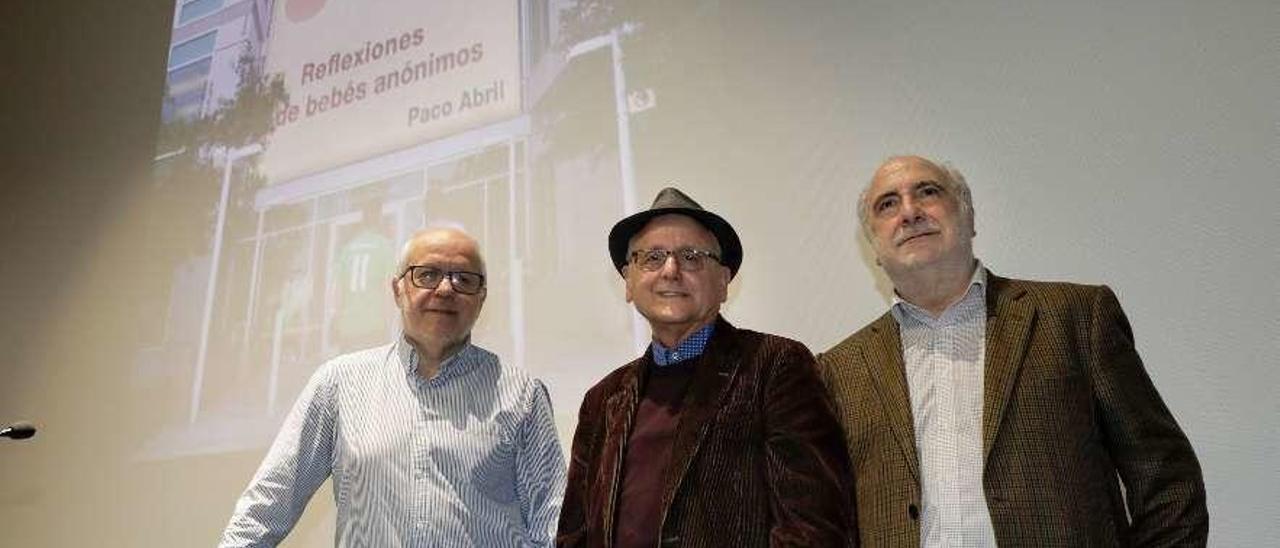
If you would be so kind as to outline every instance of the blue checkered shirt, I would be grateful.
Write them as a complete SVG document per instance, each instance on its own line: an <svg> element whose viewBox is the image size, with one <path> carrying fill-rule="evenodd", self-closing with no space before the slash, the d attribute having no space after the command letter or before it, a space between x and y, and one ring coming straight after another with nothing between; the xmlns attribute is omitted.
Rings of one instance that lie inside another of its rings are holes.
<svg viewBox="0 0 1280 548"><path fill-rule="evenodd" d="M656 340L651 343L653 361L660 367L676 363L696 357L702 354L714 330L714 322L699 329L682 341L678 342L674 349L668 349Z"/></svg>

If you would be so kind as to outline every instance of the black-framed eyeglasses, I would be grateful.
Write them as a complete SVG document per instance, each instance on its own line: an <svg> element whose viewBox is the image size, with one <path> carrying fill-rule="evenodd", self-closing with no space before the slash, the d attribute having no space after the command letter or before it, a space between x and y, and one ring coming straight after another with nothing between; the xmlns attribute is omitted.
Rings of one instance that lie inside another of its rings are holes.
<svg viewBox="0 0 1280 548"><path fill-rule="evenodd" d="M680 271L695 272L703 269L708 260L721 264L721 257L714 252L692 248L681 248L674 250L656 248L654 249L632 251L629 257L629 262L647 272L654 272L663 268L667 261L668 257L675 256Z"/></svg>
<svg viewBox="0 0 1280 548"><path fill-rule="evenodd" d="M427 265L414 265L408 267L400 277L407 277L415 287L428 290L435 290L446 277L448 278L452 289L459 293L471 295L477 294L485 288L485 276L479 273L459 270L453 271L447 271Z"/></svg>

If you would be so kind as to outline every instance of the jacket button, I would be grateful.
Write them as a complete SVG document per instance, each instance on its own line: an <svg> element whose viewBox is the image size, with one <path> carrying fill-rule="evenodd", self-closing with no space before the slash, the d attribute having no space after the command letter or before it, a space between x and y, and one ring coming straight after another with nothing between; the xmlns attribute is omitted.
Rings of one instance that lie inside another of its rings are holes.
<svg viewBox="0 0 1280 548"><path fill-rule="evenodd" d="M910 504L907 509L910 519L915 520L919 520L919 510L916 504Z"/></svg>

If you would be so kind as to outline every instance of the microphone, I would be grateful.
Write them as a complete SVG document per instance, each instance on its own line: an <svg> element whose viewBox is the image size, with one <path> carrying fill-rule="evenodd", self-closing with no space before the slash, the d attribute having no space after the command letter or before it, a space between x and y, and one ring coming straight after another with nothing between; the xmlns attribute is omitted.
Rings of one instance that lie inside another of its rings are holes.
<svg viewBox="0 0 1280 548"><path fill-rule="evenodd" d="M0 429L0 437L6 437L17 440L27 439L33 437L37 430L35 426L28 422L20 421Z"/></svg>

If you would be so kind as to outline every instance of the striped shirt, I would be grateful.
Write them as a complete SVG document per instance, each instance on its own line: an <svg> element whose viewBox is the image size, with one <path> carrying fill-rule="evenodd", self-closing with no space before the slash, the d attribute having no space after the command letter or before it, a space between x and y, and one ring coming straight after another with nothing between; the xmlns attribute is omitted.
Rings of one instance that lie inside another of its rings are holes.
<svg viewBox="0 0 1280 548"><path fill-rule="evenodd" d="M985 269L978 263L965 295L936 318L924 310L895 296L891 312L899 325L921 473L922 509L920 517L922 547L996 548L994 532L983 489L982 419L985 336L986 328Z"/></svg>
<svg viewBox="0 0 1280 548"><path fill-rule="evenodd" d="M523 370L502 366L494 354L469 344L442 364L438 376L429 380L417 374L418 358L411 344L400 337L397 343L337 357L319 368L304 389L254 478L238 502L220 547L274 546L291 530L315 490L332 474L337 516L335 546L420 547L498 547L551 546L565 486L565 466L546 388Z"/></svg>

